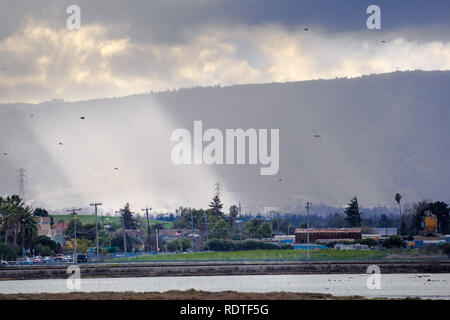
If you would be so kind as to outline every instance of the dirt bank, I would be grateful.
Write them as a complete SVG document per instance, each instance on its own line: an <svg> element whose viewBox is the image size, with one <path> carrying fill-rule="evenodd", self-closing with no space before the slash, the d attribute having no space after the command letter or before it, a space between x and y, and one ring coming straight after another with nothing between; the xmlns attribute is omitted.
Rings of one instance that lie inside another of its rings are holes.
<svg viewBox="0 0 450 320"><path fill-rule="evenodd" d="M276 274L357 274L366 273L367 267L374 263L366 262L322 262L318 263L290 262L264 263L192 263L188 264L172 263L145 263L105 265L80 265L81 276L86 278L107 277L145 277L168 276L200 276L223 275L253 275ZM0 280L41 279L47 279L68 278L67 266L16 266L0 269ZM380 266L381 273L450 273L450 260L445 261L411 262L378 262L374 264Z"/></svg>
<svg viewBox="0 0 450 320"><path fill-rule="evenodd" d="M284 292L262 293L234 292L235 291L214 292L210 292L191 290L185 291L170 291L162 293L156 292L139 293L131 292L125 292L121 293L115 292L75 293L48 294L50 293L32 294L0 294L0 300L350 300L364 300L365 298L359 296L339 297L333 296L329 294L311 293L292 293Z"/></svg>

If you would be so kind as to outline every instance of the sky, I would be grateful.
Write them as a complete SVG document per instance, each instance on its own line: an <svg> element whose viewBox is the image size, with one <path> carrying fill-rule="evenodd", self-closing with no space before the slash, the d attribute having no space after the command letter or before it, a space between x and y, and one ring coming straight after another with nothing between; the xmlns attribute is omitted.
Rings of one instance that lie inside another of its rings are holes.
<svg viewBox="0 0 450 320"><path fill-rule="evenodd" d="M349 77L400 70L448 70L450 66L450 38L449 25L450 3L446 1L323 1L271 0L211 1L203 0L133 1L76 1L81 11L81 30L69 30L66 26L67 8L73 1L2 1L0 3L0 102L24 102L35 103L56 99L73 101L199 86L278 82ZM365 11L370 4L378 4L381 10L381 30L369 30L365 24L369 15Z"/></svg>
<svg viewBox="0 0 450 320"><path fill-rule="evenodd" d="M33 204L57 208L71 204L79 206L91 201L103 201L112 211L128 199L137 208L144 207L151 200L159 209L170 210L179 205L206 206L211 196L213 182L227 180L226 206L240 200L239 195L230 193L232 184L243 194L246 181L233 180L235 176L246 176L248 172L217 170L213 167L175 169L165 156L168 152L171 129L191 126L195 112L201 109L210 126L224 127L232 114L222 113L219 120L209 108L217 98L212 92L199 93L198 110L195 98L167 103L153 97L140 99L118 98L144 93L174 91L182 88L228 86L356 77L400 71L450 71L450 1L386 1L216 0L119 1L115 0L43 1L0 1L0 104L0 148L9 156L0 163L0 192L9 193L17 188L15 172L20 167L26 167L29 178L27 186ZM304 172L310 186L314 185L315 193L296 182L287 182L274 199L270 198L272 182L249 177L247 181L264 188L251 194L253 207L274 208L300 203L309 198L316 202L343 206L355 191L366 193L366 206L393 205L390 193L403 190L406 199L416 181L391 176L398 168L378 157L379 138L382 131L366 138L353 137L367 145L378 145L367 151L377 157L352 159L360 172L353 177L354 185L339 188L341 193L323 189L325 170L339 183L343 183L342 173L352 171L343 148L352 146L327 142L327 160L339 153L340 161L310 160L292 176ZM268 105L254 96L248 101L259 101L268 115L252 119L256 106L248 106L247 117L240 119L242 127L273 126L272 108L278 105L288 113L278 123L280 128L296 129L297 123L289 117L290 108L303 114L293 106L293 99L304 98L293 94ZM308 113L318 121L303 124L312 130L316 124L337 138L353 136L330 118L326 129L319 120L322 116L312 109ZM442 164L438 152L425 167L410 163L409 172L426 180L427 167L438 180ZM369 30L366 25L368 5L377 4L381 10L381 30ZM66 24L68 6L77 4L82 12L80 30L70 30ZM384 96L383 104L395 99L407 111L412 93L394 81L401 92ZM239 99L250 92L222 97L221 108L247 107ZM344 108L353 102L335 92L328 104ZM369 163L387 174L369 180L365 175ZM302 102L321 108L321 88L314 86L317 94ZM304 155L285 152L281 163L302 161ZM295 145L295 140L282 140L280 144L315 149L303 136L302 145ZM448 102L440 90L436 95L440 108ZM414 105L413 126L419 122L419 106ZM297 192L285 204L282 195L289 190ZM79 125L79 114L89 114L88 120ZM440 123L430 137L438 136L443 127ZM131 129L124 133L117 129L124 123ZM438 184L424 193L432 196L437 189ZM383 190L386 179L390 181L390 190ZM86 103L62 104L61 100ZM419 193L415 190L413 200L420 200ZM355 93L355 101L366 96ZM126 189L129 197L119 197ZM432 116L438 120L441 109ZM403 134L390 127L394 135ZM279 170L286 174L289 165ZM107 110L115 112L103 118ZM266 96L271 102L276 94ZM36 114L34 118L29 117L30 110ZM119 172L110 173L117 165ZM184 107L191 112L179 112Z"/></svg>

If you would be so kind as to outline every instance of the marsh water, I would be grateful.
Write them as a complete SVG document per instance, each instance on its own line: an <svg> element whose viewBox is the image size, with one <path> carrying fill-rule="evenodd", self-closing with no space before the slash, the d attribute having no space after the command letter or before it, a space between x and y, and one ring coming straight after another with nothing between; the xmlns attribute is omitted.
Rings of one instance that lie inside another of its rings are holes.
<svg viewBox="0 0 450 320"><path fill-rule="evenodd" d="M370 274L335 274L329 275L321 274L319 275L263 275L217 276L167 277L104 278L92 278L80 279L79 289L73 289L76 284L73 280L57 279L0 281L0 293L62 293L74 291L91 292L111 291L116 292L130 291L139 292L163 292L171 290L184 290L193 289L213 292L222 291L255 292L302 292L327 293L338 296L346 296L357 295L367 297L416 297L436 299L450 299L450 274L380 274L380 288L369 289L367 283Z"/></svg>

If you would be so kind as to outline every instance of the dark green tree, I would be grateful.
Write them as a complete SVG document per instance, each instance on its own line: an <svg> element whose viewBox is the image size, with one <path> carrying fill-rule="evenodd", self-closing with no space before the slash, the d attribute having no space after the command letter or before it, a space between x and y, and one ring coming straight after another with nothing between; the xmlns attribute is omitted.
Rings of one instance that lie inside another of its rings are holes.
<svg viewBox="0 0 450 320"><path fill-rule="evenodd" d="M49 215L48 211L44 209L40 208L36 208L33 212L33 215L39 217L50 217L50 224L53 225L54 225L54 223L53 216Z"/></svg>
<svg viewBox="0 0 450 320"><path fill-rule="evenodd" d="M235 221L239 213L238 207L235 205L231 205L229 211L230 220L230 224L234 224Z"/></svg>
<svg viewBox="0 0 450 320"><path fill-rule="evenodd" d="M213 199L209 205L209 208L218 216L222 216L223 214L223 212L221 211L223 207L223 204L222 204L220 199L218 195L215 195Z"/></svg>
<svg viewBox="0 0 450 320"><path fill-rule="evenodd" d="M51 254L60 253L62 252L62 248L61 245L48 237L44 235L41 235L36 238L34 242L34 249L36 249L36 246L40 245L40 246L49 248L51 250Z"/></svg>
<svg viewBox="0 0 450 320"><path fill-rule="evenodd" d="M272 236L272 229L271 225L267 222L263 222L258 229L258 232L261 238L271 238Z"/></svg>
<svg viewBox="0 0 450 320"><path fill-rule="evenodd" d="M447 234L448 232L449 215L450 209L447 203L440 201L435 201L437 202L430 203L429 206L429 210L435 215L436 215L438 222L438 233L443 234Z"/></svg>
<svg viewBox="0 0 450 320"><path fill-rule="evenodd" d="M288 230L289 222L284 219L280 217L277 217L272 219L271 224L272 230L274 230L276 232L287 234Z"/></svg>
<svg viewBox="0 0 450 320"><path fill-rule="evenodd" d="M123 236L122 234L118 234L113 238L111 240L111 246L116 247L118 247L122 253L124 249ZM132 237L130 235L126 234L126 240L127 252L131 252L133 247L133 244L136 243Z"/></svg>
<svg viewBox="0 0 450 320"><path fill-rule="evenodd" d="M129 203L126 203L124 207L125 208L120 209L121 219L123 219L123 226L124 224L126 230L131 230L129 229L136 230L137 228L137 224L136 220L133 216L131 211L129 207Z"/></svg>
<svg viewBox="0 0 450 320"><path fill-rule="evenodd" d="M414 233L415 234L416 234L420 233L423 228L423 224L425 215L425 212L429 210L429 202L425 200L424 200L417 203L413 204L412 213L412 222Z"/></svg>
<svg viewBox="0 0 450 320"><path fill-rule="evenodd" d="M258 229L261 224L264 221L261 219L252 219L245 224L245 231L247 236L251 238L258 238L259 236Z"/></svg>
<svg viewBox="0 0 450 320"><path fill-rule="evenodd" d="M227 223L222 219L220 220L218 220L213 227L209 236L212 240L214 238L221 239L225 239L229 237L229 231Z"/></svg>
<svg viewBox="0 0 450 320"><path fill-rule="evenodd" d="M361 216L362 212L360 212L357 198L355 195L348 204L345 210L346 218L346 220L351 227L360 227L361 225L361 220L362 222Z"/></svg>
<svg viewBox="0 0 450 320"><path fill-rule="evenodd" d="M383 241L383 247L387 248L391 248L395 247L399 248L406 247L406 243L400 236L396 235L391 235L391 236Z"/></svg>

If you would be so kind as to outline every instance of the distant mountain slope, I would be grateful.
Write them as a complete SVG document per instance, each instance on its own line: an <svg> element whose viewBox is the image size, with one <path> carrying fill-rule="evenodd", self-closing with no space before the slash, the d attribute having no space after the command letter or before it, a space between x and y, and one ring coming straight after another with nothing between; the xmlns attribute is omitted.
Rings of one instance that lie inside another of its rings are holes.
<svg viewBox="0 0 450 320"><path fill-rule="evenodd" d="M17 191L15 172L20 166L28 170L28 197L33 203L57 207L82 205L98 199L111 209L129 201L134 209L149 203L156 208L173 208L180 205L206 207L212 195L214 182L221 181L224 186L226 207L235 201L241 201L246 208L275 207L293 211L303 210L305 200L318 204L344 205L355 193L365 207L380 205L394 206L394 193L400 192L406 202L426 198L450 201L449 139L450 99L450 72L426 72L416 71L367 76L359 78L219 87L196 88L162 93L68 103L55 102L36 105L0 105L0 173L2 178L0 194ZM194 120L202 120L204 128L217 128L224 131L228 128L280 128L280 170L276 176L259 176L259 166L239 165L207 165L175 166L170 160L170 152L175 143L170 141L171 132L178 127L192 130Z"/></svg>

